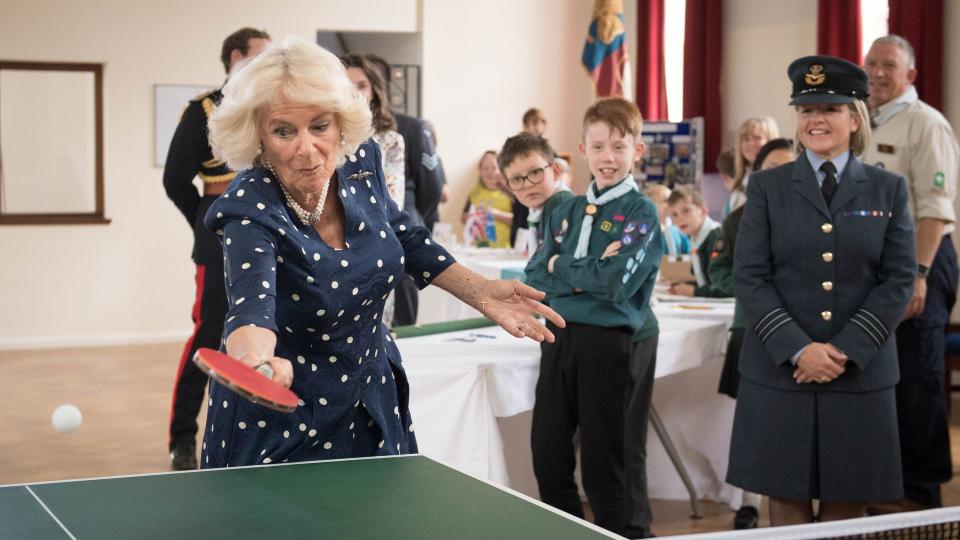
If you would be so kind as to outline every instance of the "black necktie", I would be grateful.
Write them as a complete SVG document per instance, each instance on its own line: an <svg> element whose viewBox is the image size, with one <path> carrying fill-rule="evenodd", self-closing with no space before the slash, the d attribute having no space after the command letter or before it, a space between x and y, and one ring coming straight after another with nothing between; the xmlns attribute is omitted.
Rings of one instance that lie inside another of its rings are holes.
<svg viewBox="0 0 960 540"><path fill-rule="evenodd" d="M828 207L837 188L836 169L833 163L829 161L825 161L821 166L819 170L826 174L821 186L821 192Z"/></svg>

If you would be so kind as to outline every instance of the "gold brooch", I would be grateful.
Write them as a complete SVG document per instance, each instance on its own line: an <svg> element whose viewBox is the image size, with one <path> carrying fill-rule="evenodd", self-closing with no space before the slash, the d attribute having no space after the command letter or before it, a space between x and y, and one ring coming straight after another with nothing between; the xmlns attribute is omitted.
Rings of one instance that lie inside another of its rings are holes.
<svg viewBox="0 0 960 540"><path fill-rule="evenodd" d="M362 170L357 173L351 174L353 175L348 176L348 180L360 180L368 176L370 176L374 173L367 171L362 171Z"/></svg>
<svg viewBox="0 0 960 540"><path fill-rule="evenodd" d="M585 213L588 215L592 216L596 214L597 212L597 206L593 204L588 204L585 209Z"/></svg>
<svg viewBox="0 0 960 540"><path fill-rule="evenodd" d="M804 80L808 85L815 86L823 84L826 80L826 76L823 72L823 66L819 64L814 64L810 66L809 71L805 76Z"/></svg>

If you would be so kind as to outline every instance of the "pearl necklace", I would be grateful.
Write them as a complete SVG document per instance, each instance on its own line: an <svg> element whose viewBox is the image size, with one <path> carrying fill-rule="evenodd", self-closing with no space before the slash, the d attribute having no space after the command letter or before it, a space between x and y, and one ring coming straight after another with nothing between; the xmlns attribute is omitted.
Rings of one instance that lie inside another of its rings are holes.
<svg viewBox="0 0 960 540"><path fill-rule="evenodd" d="M320 195L320 199L312 213L307 211L295 201L292 196L284 186L282 182L279 183L288 205L302 222L308 225L315 225L320 219L324 209L330 183L329 178L323 187ZM277 175L278 181L279 181L279 175Z"/></svg>
<svg viewBox="0 0 960 540"><path fill-rule="evenodd" d="M322 189L319 202L313 211L309 212L299 205L285 187L279 174L275 169L266 154L261 149L260 160L261 164L273 174L277 179L288 205L303 223L312 226L318 222L324 209L330 183L329 179L324 185Z"/></svg>

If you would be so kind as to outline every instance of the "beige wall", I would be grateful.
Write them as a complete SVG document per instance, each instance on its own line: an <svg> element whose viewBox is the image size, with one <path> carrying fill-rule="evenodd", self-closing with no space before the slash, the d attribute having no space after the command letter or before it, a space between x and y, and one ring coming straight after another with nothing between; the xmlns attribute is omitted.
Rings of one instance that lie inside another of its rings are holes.
<svg viewBox="0 0 960 540"><path fill-rule="evenodd" d="M412 32L418 30L419 6L416 0L353 0L347 10L340 0L285 0L271 3L242 0L131 2L116 0L34 0L30 2L0 0L0 56L5 59L98 62L105 63L105 170L106 214L114 221L107 226L5 226L0 229L0 348L181 339L190 329L189 313L193 295L193 266L189 258L192 237L186 223L165 196L161 183L162 169L151 167L153 148L152 96L154 83L219 84L224 77L218 54L223 37L246 24L266 28L276 37L295 34L312 41L318 28Z"/></svg>
<svg viewBox="0 0 960 540"><path fill-rule="evenodd" d="M105 140L106 210L113 223L106 226L0 226L0 299L0 348L146 341L183 338L189 331L189 310L193 295L190 230L162 191L161 169L152 167L152 96L154 83L217 84L224 78L218 57L221 38L242 25L265 27L276 37L293 34L312 40L317 30L423 32L423 115L435 123L453 198L442 210L443 218L454 222L475 176L476 160L485 148L498 148L507 136L519 130L523 110L538 105L550 119L547 134L558 149L576 152L581 114L594 96L579 60L592 3L585 0L490 0L482 3L441 0L355 0L348 5L334 0L286 0L270 3L236 0L146 2L43 0L28 2L0 0L0 55L3 59L105 62ZM794 132L785 69L791 59L815 51L815 0L727 0L725 16L724 131L728 145L742 117L758 114L774 115L785 135ZM948 56L960 46L957 34L946 32L946 113L956 126L960 118L960 66ZM947 1L945 28L960 27L960 4ZM586 172L582 160L575 156L574 169L581 183Z"/></svg>
<svg viewBox="0 0 960 540"><path fill-rule="evenodd" d="M294 33L312 41L317 30L423 32L423 114L434 121L455 199L443 212L451 220L465 195L458 196L475 178L474 165L483 149L500 147L505 137L519 130L521 114L528 106L541 106L550 119L549 135L560 149L575 150L580 115L593 96L578 62L590 7L590 2L537 0L474 3L439 0L366 0L349 2L326 0L284 0L272 3L230 0L148 2L43 0L28 2L0 0L0 58L20 60L105 62L105 152L106 213L113 221L109 226L29 226L0 228L2 310L0 314L0 348L136 342L185 338L190 329L189 313L194 291L190 230L161 188L162 169L151 167L153 146L152 95L154 83L217 84L224 78L218 58L221 39L237 28L248 25L267 28L275 38Z"/></svg>
<svg viewBox="0 0 960 540"><path fill-rule="evenodd" d="M581 0L525 0L521 2L506 0L490 0L483 2L452 2L448 0L423 0L423 115L435 124L441 154L452 193L451 201L441 208L442 219L460 224L459 216L468 193L477 181L477 162L485 150L500 148L507 137L521 130L524 110L534 106L541 108L549 120L546 135L559 151L576 152L582 114L595 95L579 61L593 3ZM585 170L582 160L575 156L573 165L576 176L581 177Z"/></svg>
<svg viewBox="0 0 960 540"><path fill-rule="evenodd" d="M726 0L724 13L723 78L722 87L724 108L723 113L724 147L732 147L740 124L747 116L768 115L776 119L782 135L793 137L795 126L793 111L787 106L791 87L786 75L786 68L793 59L816 52L816 2L812 0L790 1L781 0L762 2L751 0Z"/></svg>

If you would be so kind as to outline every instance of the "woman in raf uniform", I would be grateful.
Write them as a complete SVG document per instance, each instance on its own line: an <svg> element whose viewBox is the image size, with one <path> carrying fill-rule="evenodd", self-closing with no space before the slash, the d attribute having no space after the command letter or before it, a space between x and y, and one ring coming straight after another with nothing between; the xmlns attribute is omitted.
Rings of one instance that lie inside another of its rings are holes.
<svg viewBox="0 0 960 540"><path fill-rule="evenodd" d="M736 293L748 320L740 361L741 378L732 436L728 482L770 497L770 524L782 525L814 521L812 500L819 500L819 521L861 517L866 502L901 498L902 487L894 386L899 378L894 330L909 300L916 269L914 239L905 181L896 175L861 163L857 157L868 144L870 126L864 100L867 96L868 76L856 65L836 57L813 56L796 59L787 70L793 85L792 104L796 108L800 154L795 162L752 175L736 245L734 268Z"/></svg>

